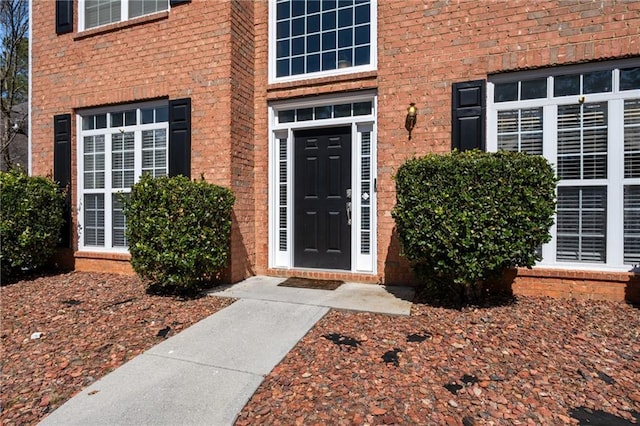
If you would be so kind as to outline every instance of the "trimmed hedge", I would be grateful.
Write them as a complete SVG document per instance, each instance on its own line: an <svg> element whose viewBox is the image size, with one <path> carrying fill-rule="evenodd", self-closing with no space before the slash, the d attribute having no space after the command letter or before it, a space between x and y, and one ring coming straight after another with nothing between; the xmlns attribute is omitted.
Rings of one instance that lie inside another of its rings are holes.
<svg viewBox="0 0 640 426"><path fill-rule="evenodd" d="M21 170L13 169L6 172L0 172L0 251L1 277L3 281L7 279L14 278L23 272L36 270L42 267L49 259L54 252L60 235L60 231L64 221L63 210L65 194L59 192L56 183L50 179L42 177L30 177Z"/></svg>
<svg viewBox="0 0 640 426"><path fill-rule="evenodd" d="M409 160L399 168L396 177L397 203L392 212L404 255L410 260L418 277L424 282L458 289L463 299L477 291L483 282L499 277L505 268L531 267L540 259L536 248L550 240L549 229L553 225L556 179L552 166L541 156L509 152L486 153L478 151L455 152L445 155L433 155Z"/></svg>
<svg viewBox="0 0 640 426"><path fill-rule="evenodd" d="M150 290L166 293L190 293L204 288L217 278L226 265L229 257L229 244L231 225L231 212L235 198L230 190L201 181L191 181L184 176L152 178L145 174L132 188L130 195L122 198L127 220L127 235L132 267L141 278L148 282Z"/></svg>

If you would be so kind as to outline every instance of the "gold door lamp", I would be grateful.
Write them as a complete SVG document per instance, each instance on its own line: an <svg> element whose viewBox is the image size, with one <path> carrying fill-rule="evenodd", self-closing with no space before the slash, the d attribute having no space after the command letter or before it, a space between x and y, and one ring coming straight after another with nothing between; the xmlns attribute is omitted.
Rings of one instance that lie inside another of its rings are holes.
<svg viewBox="0 0 640 426"><path fill-rule="evenodd" d="M415 107L415 103L412 102L408 108L407 109L407 114L405 120L405 129L408 131L409 135L409 140L411 140L411 134L416 124L417 120L417 107Z"/></svg>

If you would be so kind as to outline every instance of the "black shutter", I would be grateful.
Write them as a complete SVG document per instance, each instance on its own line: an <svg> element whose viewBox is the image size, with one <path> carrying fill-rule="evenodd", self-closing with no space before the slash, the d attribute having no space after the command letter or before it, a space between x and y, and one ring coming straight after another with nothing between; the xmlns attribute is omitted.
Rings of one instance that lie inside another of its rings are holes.
<svg viewBox="0 0 640 426"><path fill-rule="evenodd" d="M191 168L191 98L185 98L169 101L169 108L169 176L183 175L190 178Z"/></svg>
<svg viewBox="0 0 640 426"><path fill-rule="evenodd" d="M70 247L71 235L71 137L71 114L54 115L54 166L53 175L54 179L58 184L60 191L67 190L66 195L64 216L65 220L61 234L59 245L61 247Z"/></svg>
<svg viewBox="0 0 640 426"><path fill-rule="evenodd" d="M473 149L485 150L485 84L485 80L467 81L466 82L454 83L452 87L452 149L457 149L462 151Z"/></svg>
<svg viewBox="0 0 640 426"><path fill-rule="evenodd" d="M73 0L56 0L56 32L58 35L68 33L73 31Z"/></svg>
<svg viewBox="0 0 640 426"><path fill-rule="evenodd" d="M172 7L177 5L191 2L191 0L170 0L170 6Z"/></svg>

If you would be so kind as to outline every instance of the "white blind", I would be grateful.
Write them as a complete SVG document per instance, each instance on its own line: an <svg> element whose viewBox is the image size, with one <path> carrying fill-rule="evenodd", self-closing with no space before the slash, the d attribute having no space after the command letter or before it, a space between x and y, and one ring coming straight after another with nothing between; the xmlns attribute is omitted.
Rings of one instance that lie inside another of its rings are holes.
<svg viewBox="0 0 640 426"><path fill-rule="evenodd" d="M166 176L167 172L167 142L166 129L158 129L154 130L146 130L142 132L142 173L150 173L153 177Z"/></svg>
<svg viewBox="0 0 640 426"><path fill-rule="evenodd" d="M624 178L640 178L640 99L626 100L624 106Z"/></svg>
<svg viewBox="0 0 640 426"><path fill-rule="evenodd" d="M640 186L636 185L626 185L624 188L624 260L625 264L640 264Z"/></svg>
<svg viewBox="0 0 640 426"><path fill-rule="evenodd" d="M129 5L129 18L131 18L144 15L161 11L168 9L168 0L130 0Z"/></svg>
<svg viewBox="0 0 640 426"><path fill-rule="evenodd" d="M607 102L579 105L564 105L558 107L558 178L563 179L607 179Z"/></svg>
<svg viewBox="0 0 640 426"><path fill-rule="evenodd" d="M541 155L543 143L543 112L542 108L534 108L530 109L524 109L501 111L498 114L498 149L509 151L524 152L531 154Z"/></svg>
<svg viewBox="0 0 640 426"><path fill-rule="evenodd" d="M84 25L86 29L91 28L115 22L119 22L121 19L121 0L85 0L84 15Z"/></svg>
<svg viewBox="0 0 640 426"><path fill-rule="evenodd" d="M606 241L607 187L595 186L593 187L559 187L557 205L557 259L562 261L606 262Z"/></svg>

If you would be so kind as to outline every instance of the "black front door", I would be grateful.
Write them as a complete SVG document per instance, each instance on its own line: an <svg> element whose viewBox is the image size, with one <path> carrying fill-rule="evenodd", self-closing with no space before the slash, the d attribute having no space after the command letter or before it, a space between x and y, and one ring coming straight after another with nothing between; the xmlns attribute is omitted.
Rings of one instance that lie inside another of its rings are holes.
<svg viewBox="0 0 640 426"><path fill-rule="evenodd" d="M294 267L351 270L351 232L350 215L351 191L351 127L341 127L337 128L295 131L294 212Z"/></svg>

